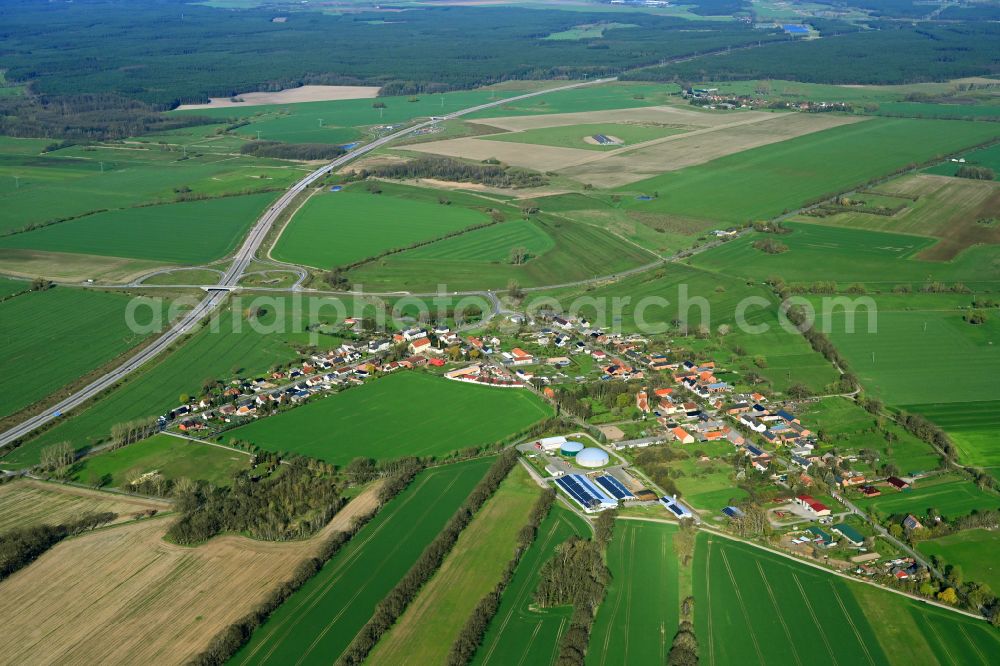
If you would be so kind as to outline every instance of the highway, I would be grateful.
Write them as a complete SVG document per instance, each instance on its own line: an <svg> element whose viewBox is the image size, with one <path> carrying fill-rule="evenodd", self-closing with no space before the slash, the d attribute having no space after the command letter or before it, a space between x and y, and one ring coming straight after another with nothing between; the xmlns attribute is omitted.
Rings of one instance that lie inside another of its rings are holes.
<svg viewBox="0 0 1000 666"><path fill-rule="evenodd" d="M259 218L234 256L232 263L222 276L216 289L209 288L205 298L155 341L117 367L56 404L0 434L0 448L9 445L98 395L160 354L187 333L225 301L228 291L236 287L257 253L272 226L297 195L332 171L386 144L443 120L452 119L494 107L554 92L615 81L615 77L570 84L510 97L453 112L417 123L352 150L309 174L291 187Z"/></svg>

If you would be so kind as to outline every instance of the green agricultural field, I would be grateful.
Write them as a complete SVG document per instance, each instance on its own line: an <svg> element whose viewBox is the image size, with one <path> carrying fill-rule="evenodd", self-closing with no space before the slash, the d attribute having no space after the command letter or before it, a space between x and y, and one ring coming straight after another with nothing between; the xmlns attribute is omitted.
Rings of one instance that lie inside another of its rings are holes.
<svg viewBox="0 0 1000 666"><path fill-rule="evenodd" d="M266 193L120 210L96 214L27 232L0 238L0 248L77 253L153 260L184 264L208 263L230 253L275 196L270 193Z"/></svg>
<svg viewBox="0 0 1000 666"><path fill-rule="evenodd" d="M202 328L174 352L160 357L150 366L132 375L120 386L88 407L75 411L36 438L11 452L1 460L9 465L22 466L37 463L42 446L68 440L78 450L94 445L108 437L113 425L133 419L160 415L176 405L180 394L196 395L205 379L227 379L237 375L244 376L263 371L275 364L287 362L299 357L294 346L308 342L308 335L292 333L293 300L286 298L253 301L256 307L267 309L267 313L257 319L254 327L243 317L241 308L226 310L220 315L218 329ZM330 336L328 345L335 347L340 341ZM273 326L278 332L271 333L267 327Z"/></svg>
<svg viewBox="0 0 1000 666"><path fill-rule="evenodd" d="M830 322L830 338L844 356L864 386L890 404L955 403L959 406L995 395L995 380L1000 369L1000 321L991 316L985 324L975 325L965 322L960 311L951 310L929 311L908 311L878 310L876 332L869 332L864 311L859 309L853 332L850 332L850 316L842 309L819 318L821 323ZM956 366L965 369L960 373L951 372Z"/></svg>
<svg viewBox="0 0 1000 666"><path fill-rule="evenodd" d="M34 292L17 296L0 304L0 338L3 342L0 359L4 371L0 377L0 394L5 396L0 409L0 416L6 416L44 398L140 344L148 335L130 332L125 315L130 298L123 294L58 287L42 292Z"/></svg>
<svg viewBox="0 0 1000 666"><path fill-rule="evenodd" d="M700 645L699 656L706 663L744 665L750 663L871 664L990 664L985 656L1000 651L1000 638L986 623L948 611L931 608L904 597L860 583L853 582L753 546L702 533L698 537L694 568L695 626ZM813 639L803 643L802 636L809 636Z"/></svg>
<svg viewBox="0 0 1000 666"><path fill-rule="evenodd" d="M236 129L235 134L250 139L259 139L294 143L318 143L343 144L363 139L370 135L362 128L377 126L396 125L400 126L415 118L443 115L469 107L517 95L518 91L510 90L500 91L475 90L410 96L392 96L364 99L309 102L275 105L226 107L172 112L216 118L246 120L250 123ZM384 108L375 108L376 103L385 104Z"/></svg>
<svg viewBox="0 0 1000 666"><path fill-rule="evenodd" d="M218 486L229 486L235 472L249 468L250 458L248 454L165 434L157 434L150 438L118 449L83 459L73 467L72 481L95 487L108 486L122 488L127 484L132 473L157 472L169 481L185 477L194 480L203 480Z"/></svg>
<svg viewBox="0 0 1000 666"><path fill-rule="evenodd" d="M607 559L612 578L604 600L598 610L591 635L586 663L591 666L602 666L618 664L664 664L679 618L678 577L678 561L671 542L676 526L659 523L619 520L615 527L614 536L608 547Z"/></svg>
<svg viewBox="0 0 1000 666"><path fill-rule="evenodd" d="M538 585L540 569L554 552L556 547L572 536L588 537L591 529L583 519L557 502L539 526L536 539L522 557L514 576L503 593L498 611L489 625L482 644L472 662L475 666L501 665L523 663L555 664L560 637L567 627L572 613L571 607L540 609L533 604L534 593Z"/></svg>
<svg viewBox="0 0 1000 666"><path fill-rule="evenodd" d="M383 508L323 569L287 600L252 636L249 643L229 662L240 666L251 664L330 664L345 649L371 616L376 606L410 568L426 546L432 541L486 472L493 460L486 458L433 468L418 475L407 489Z"/></svg>
<svg viewBox="0 0 1000 666"><path fill-rule="evenodd" d="M604 151L613 150L620 147L644 142L680 133L685 130L660 126L619 123L607 123L603 124L586 124L545 128L483 136L479 138L490 140L571 148L577 148ZM595 135L614 136L621 143L602 145L584 140Z"/></svg>
<svg viewBox="0 0 1000 666"><path fill-rule="evenodd" d="M487 214L461 204L485 205L487 201L458 195L462 203L440 204L437 200L442 193L429 189L390 184L383 184L382 194L373 195L357 184L339 192L324 192L313 196L296 215L283 232L271 254L277 259L327 269L352 263L390 250L433 239L472 226L489 222ZM449 192L448 199L455 199Z"/></svg>
<svg viewBox="0 0 1000 666"><path fill-rule="evenodd" d="M1000 465L1000 451L996 445L997 432L1000 432L1000 400L969 400L962 402L947 402L903 405L904 410L924 415L946 431L958 450L960 459L964 464L991 469L995 475Z"/></svg>
<svg viewBox="0 0 1000 666"><path fill-rule="evenodd" d="M1000 106L993 104L954 104L907 102L890 102L879 104L878 115L896 117L951 119L974 120L987 119L994 120L1000 117Z"/></svg>
<svg viewBox="0 0 1000 666"><path fill-rule="evenodd" d="M648 263L654 259L653 255L595 226L539 215L530 221L536 229L531 236L531 244L537 249L554 242L552 249L519 265L511 264L511 251L523 242L514 234L508 235L508 230L525 230L523 225L508 226L509 222L441 241L446 250L438 250L438 243L393 255L350 272L350 279L370 290L385 290L434 291L442 283L450 290L504 289L510 280L515 280L523 287L558 284L610 274ZM551 241L544 241L537 230L541 231ZM470 257L465 260L451 257Z"/></svg>
<svg viewBox="0 0 1000 666"><path fill-rule="evenodd" d="M995 174L1000 172L1000 142L991 146L966 153L958 157L966 160L965 164L948 161L943 162L927 169L925 173L948 176L954 176L960 167L965 165L986 167L992 169Z"/></svg>
<svg viewBox="0 0 1000 666"><path fill-rule="evenodd" d="M760 281L779 276L788 282L809 283L820 281L833 281L843 285L859 282L889 290L897 284L922 285L929 281L964 282L974 288L995 287L1000 281L1000 246L983 246L970 248L950 262L920 261L914 256L934 243L933 239L918 236L844 228L827 227L814 224L787 223L792 233L777 236L753 233L736 239L697 255L690 261L693 265L709 270ZM778 254L770 254L752 247L754 242L764 238L775 240L787 246L788 250Z"/></svg>
<svg viewBox="0 0 1000 666"><path fill-rule="evenodd" d="M508 261L512 249L519 248L526 250L529 259L541 256L555 248L555 241L538 225L530 221L521 219L510 221L456 237L443 240L408 252L407 257L412 259L461 261L497 263Z"/></svg>
<svg viewBox="0 0 1000 666"><path fill-rule="evenodd" d="M849 399L841 397L828 397L808 404L798 414L803 425L815 433L819 433L823 444L834 446L841 452L848 451L856 453L864 448L879 452L880 456L895 464L904 474L935 469L939 466L940 459L931 446L910 434L896 424L886 423L884 427L895 435L895 439L890 445L881 433L875 431L876 420L874 416Z"/></svg>
<svg viewBox="0 0 1000 666"><path fill-rule="evenodd" d="M403 371L326 398L314 398L312 402L276 416L261 419L239 429L227 432L227 436L249 441L267 450L292 452L342 465L359 456L386 459L408 456L443 456L460 449L493 443L551 415L551 409L531 392L499 389L456 382L418 372Z"/></svg>
<svg viewBox="0 0 1000 666"><path fill-rule="evenodd" d="M982 529L965 530L946 536L919 542L918 547L921 553L929 557L934 556L946 563L960 566L965 580L988 584L992 590L1000 589L1000 561L996 556L1000 543L1000 534L994 531Z"/></svg>
<svg viewBox="0 0 1000 666"><path fill-rule="evenodd" d="M495 588L512 556L520 529L527 523L531 511L542 491L523 466L516 465L494 494L480 510L464 531L434 577L428 582L388 633L384 635L368 658L373 663L404 663L435 664L446 663L449 651L467 619L485 595Z"/></svg>
<svg viewBox="0 0 1000 666"><path fill-rule="evenodd" d="M855 502L865 510L872 509L884 516L911 513L919 517L924 517L929 509L935 509L946 518L953 518L968 514L974 510L1000 509L1000 495L979 488L972 482L953 474L942 474L936 476L920 479L910 488L904 491L886 490L880 497L860 499Z"/></svg>
<svg viewBox="0 0 1000 666"><path fill-rule="evenodd" d="M0 232L92 213L175 201L180 191L192 196L213 196L243 193L264 188L282 190L305 174L307 168L292 162L238 155L238 146L200 147L189 149L186 160L180 146L137 143L129 146L73 146L39 155L41 148L29 139L0 145L0 203L5 213L0 224ZM187 128L196 137L201 130L208 135L207 141L218 140L210 128ZM163 135L161 141L173 141L173 136ZM148 141L157 140L157 135L143 137Z"/></svg>
<svg viewBox="0 0 1000 666"><path fill-rule="evenodd" d="M622 82L617 82L605 85L568 90L528 99L477 112L464 117L466 119L545 114L552 113L566 113L607 110L661 105L676 100L675 94L680 90L676 84L657 84Z"/></svg>
<svg viewBox="0 0 1000 666"><path fill-rule="evenodd" d="M877 639L884 653L890 656L889 663L901 666L910 666L916 664L937 664L944 666L959 664L991 664L1000 647L997 631L984 622L897 596L872 586L851 584L852 592L863 610L864 618L876 631Z"/></svg>
<svg viewBox="0 0 1000 666"><path fill-rule="evenodd" d="M837 127L738 153L618 188L621 193L658 193L658 198L648 201L627 200L633 209L734 223L773 217L789 209L793 210L818 197L828 196L851 189L909 164L923 162L994 138L995 130L991 123L973 123L954 121L895 119L876 119Z"/></svg>
<svg viewBox="0 0 1000 666"><path fill-rule="evenodd" d="M5 278L0 278L0 299L5 299L13 295L24 291L30 289L31 285L30 281L20 280L16 280Z"/></svg>

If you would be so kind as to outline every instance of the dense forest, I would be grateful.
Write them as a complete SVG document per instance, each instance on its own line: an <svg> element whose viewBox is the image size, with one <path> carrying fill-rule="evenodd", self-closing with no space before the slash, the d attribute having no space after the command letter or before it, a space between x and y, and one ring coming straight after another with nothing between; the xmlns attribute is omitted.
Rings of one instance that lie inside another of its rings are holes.
<svg viewBox="0 0 1000 666"><path fill-rule="evenodd" d="M770 78L819 83L892 84L937 81L976 75L995 75L1000 73L1000 62L996 57L996 45L1000 39L1000 25L993 23L923 23L915 25L884 21L872 23L875 29L837 35L816 40L788 42L734 52L725 56L699 57L684 62L632 71L622 77L627 79L667 81L734 80Z"/></svg>
<svg viewBox="0 0 1000 666"><path fill-rule="evenodd" d="M225 10L177 0L144 0L140 8L129 0L84 0L56 4L43 0L0 0L0 36L9 81L33 81L36 92L54 95L115 92L162 108L255 90L272 90L309 83L391 85L400 90L466 88L509 78L533 78L614 74L631 67L654 64L669 58L786 37L775 31L754 30L745 24L695 21L641 13L598 13L499 8L442 7L408 11L385 23L383 13L351 13L340 16L304 11L290 12L286 22L273 23L274 9ZM579 24L611 20L637 27L612 30L600 41L548 41L541 38ZM415 86L401 87L399 82L413 82Z"/></svg>
<svg viewBox="0 0 1000 666"><path fill-rule="evenodd" d="M478 183L501 188L539 187L548 184L547 179L539 173L523 169L512 168L502 164L473 164L450 158L432 157L423 157L405 162L377 166L357 172L358 178L363 179L372 176L393 179L431 178L456 182L465 182Z"/></svg>
<svg viewBox="0 0 1000 666"><path fill-rule="evenodd" d="M237 475L231 488L218 488L202 483L178 484L173 493L177 509L183 516L168 529L167 537L180 544L196 544L223 532L245 533L254 538L268 540L284 540L310 536L326 524L344 503L326 465L309 459L298 458L287 462L278 473L259 481L253 480L249 471Z"/></svg>

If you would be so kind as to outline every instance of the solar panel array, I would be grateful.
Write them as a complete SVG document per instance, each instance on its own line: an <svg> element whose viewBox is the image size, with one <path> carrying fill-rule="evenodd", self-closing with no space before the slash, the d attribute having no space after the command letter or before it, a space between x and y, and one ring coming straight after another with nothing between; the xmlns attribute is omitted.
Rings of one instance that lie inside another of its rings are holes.
<svg viewBox="0 0 1000 666"><path fill-rule="evenodd" d="M634 499L635 496L615 477L608 475L596 477L595 481L599 485L612 496L618 500L629 499Z"/></svg>
<svg viewBox="0 0 1000 666"><path fill-rule="evenodd" d="M558 478L556 482L566 493L585 509L590 509L597 505L607 502L615 502L612 498L606 495L581 475L574 474Z"/></svg>
<svg viewBox="0 0 1000 666"><path fill-rule="evenodd" d="M668 497L663 497L660 501L666 508L679 517L688 517L692 515L688 510L673 501Z"/></svg>

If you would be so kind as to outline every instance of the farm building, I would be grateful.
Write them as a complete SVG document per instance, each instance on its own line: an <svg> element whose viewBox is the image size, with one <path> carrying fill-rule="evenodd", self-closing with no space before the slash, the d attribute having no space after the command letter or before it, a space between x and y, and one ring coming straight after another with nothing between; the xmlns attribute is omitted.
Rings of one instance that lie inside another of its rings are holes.
<svg viewBox="0 0 1000 666"><path fill-rule="evenodd" d="M692 512L675 499L677 497L661 497L660 501L672 514L681 519L695 518Z"/></svg>
<svg viewBox="0 0 1000 666"><path fill-rule="evenodd" d="M595 482L605 491L619 501L635 499L635 495L631 492L615 477L608 475L603 475L595 478Z"/></svg>
<svg viewBox="0 0 1000 666"><path fill-rule="evenodd" d="M554 436L541 439L536 443L537 447L547 451L554 451L558 449L567 442L566 438L562 436Z"/></svg>
<svg viewBox="0 0 1000 666"><path fill-rule="evenodd" d="M814 515L819 517L828 516L831 514L831 510L825 505L817 501L809 495L800 495L795 498L796 503L806 509Z"/></svg>
<svg viewBox="0 0 1000 666"><path fill-rule="evenodd" d="M835 543L832 536L820 528L815 526L811 526L806 530L813 535L813 541L822 544L823 547L829 547Z"/></svg>
<svg viewBox="0 0 1000 666"><path fill-rule="evenodd" d="M596 447L590 447L580 450L576 455L575 460L577 464L583 467L594 468L601 467L609 463L609 457L608 453L601 449Z"/></svg>
<svg viewBox="0 0 1000 666"><path fill-rule="evenodd" d="M838 533L853 545L858 546L863 545L865 537L852 527L844 523L839 523L831 526L831 530Z"/></svg>
<svg viewBox="0 0 1000 666"><path fill-rule="evenodd" d="M739 518L744 516L744 512L737 507L733 506L726 506L722 511L723 514L731 518Z"/></svg>
<svg viewBox="0 0 1000 666"><path fill-rule="evenodd" d="M901 491L909 488L910 484L904 480L894 476L889 476L886 481L889 485Z"/></svg>
<svg viewBox="0 0 1000 666"><path fill-rule="evenodd" d="M599 511L604 509L617 507L618 502L599 488L586 477L578 474L571 474L556 479L556 485L560 488L587 512Z"/></svg>

